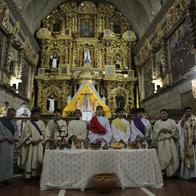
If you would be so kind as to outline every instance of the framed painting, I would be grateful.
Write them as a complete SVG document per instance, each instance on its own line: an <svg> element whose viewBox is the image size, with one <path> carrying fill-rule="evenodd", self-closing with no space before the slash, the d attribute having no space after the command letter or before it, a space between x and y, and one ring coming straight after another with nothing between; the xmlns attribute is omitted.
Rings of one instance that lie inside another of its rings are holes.
<svg viewBox="0 0 196 196"><path fill-rule="evenodd" d="M105 69L105 75L108 76L114 76L115 74L116 68L115 70L115 65L107 65Z"/></svg>
<svg viewBox="0 0 196 196"><path fill-rule="evenodd" d="M150 60L146 62L144 66L144 93L145 91L144 95L145 97L143 98L147 98L154 94L154 84L152 82L152 68L151 70L152 64L152 60Z"/></svg>
<svg viewBox="0 0 196 196"><path fill-rule="evenodd" d="M83 18L85 19L80 19L80 37L94 37L94 23L93 19L90 18L90 19Z"/></svg>
<svg viewBox="0 0 196 196"><path fill-rule="evenodd" d="M158 50L155 54L155 73L154 73L156 77L160 77L161 75L161 77L166 73L167 69L166 61L165 59L164 52L164 48L162 48Z"/></svg>
<svg viewBox="0 0 196 196"><path fill-rule="evenodd" d="M169 59L169 63L171 68L173 81L175 81L182 78L184 74L188 72L195 64L195 58L194 54L191 54L191 48L192 44L191 37L190 27L188 23L189 22L185 20L175 32L169 37L168 42Z"/></svg>
<svg viewBox="0 0 196 196"><path fill-rule="evenodd" d="M69 65L63 64L61 64L60 67L59 71L59 75L64 76L70 75L70 69Z"/></svg>
<svg viewBox="0 0 196 196"><path fill-rule="evenodd" d="M38 71L38 75L41 76L45 76L45 68L39 68Z"/></svg>

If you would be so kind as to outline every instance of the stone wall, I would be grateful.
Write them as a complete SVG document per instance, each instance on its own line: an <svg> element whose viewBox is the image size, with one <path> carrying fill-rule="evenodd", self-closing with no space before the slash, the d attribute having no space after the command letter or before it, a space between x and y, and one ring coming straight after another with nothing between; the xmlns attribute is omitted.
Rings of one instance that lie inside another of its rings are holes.
<svg viewBox="0 0 196 196"><path fill-rule="evenodd" d="M145 108L145 109L149 115L158 115L161 108L162 109L179 109L179 110L183 109L184 106L181 104L181 95L187 92L192 91L191 86L191 80L185 80L177 84L172 86L167 89L161 89L161 91L157 94L142 101L141 106ZM192 105L190 99L190 104ZM178 115L177 113L176 115Z"/></svg>
<svg viewBox="0 0 196 196"><path fill-rule="evenodd" d="M23 97L20 96L14 93L14 90L10 89L10 90L5 89L1 87L0 88L0 106L3 106L4 102L7 101L9 102L9 106L12 107L14 107L16 109L20 108L23 102L29 103L28 102L28 100Z"/></svg>

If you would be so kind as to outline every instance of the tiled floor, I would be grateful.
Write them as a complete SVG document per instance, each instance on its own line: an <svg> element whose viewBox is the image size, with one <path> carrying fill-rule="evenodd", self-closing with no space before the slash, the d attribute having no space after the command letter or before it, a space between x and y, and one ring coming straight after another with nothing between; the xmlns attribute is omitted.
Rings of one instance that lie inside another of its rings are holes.
<svg viewBox="0 0 196 196"><path fill-rule="evenodd" d="M134 188L124 189L126 190L116 189L114 190L110 193L99 193L94 189L88 189L83 192L79 190L54 190L40 191L39 182L39 181L28 182L24 182L21 176L13 179L10 185L2 186L0 186L0 196L65 196L98 196L102 196L106 195L111 196L143 196L147 195L152 196L156 195L159 196L192 196L196 195L196 180L190 180L188 181L177 178L165 179L164 181L165 185L160 189L147 188L147 189Z"/></svg>

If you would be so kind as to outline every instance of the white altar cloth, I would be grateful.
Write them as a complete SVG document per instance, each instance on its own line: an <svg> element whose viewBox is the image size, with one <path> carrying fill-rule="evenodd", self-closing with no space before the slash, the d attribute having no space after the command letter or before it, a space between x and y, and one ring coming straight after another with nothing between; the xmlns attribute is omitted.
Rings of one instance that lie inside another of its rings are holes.
<svg viewBox="0 0 196 196"><path fill-rule="evenodd" d="M123 188L130 187L150 187L159 188L163 186L163 180L159 163L156 151L153 149L141 149L135 150L127 149L115 150L111 149L107 150L97 150L83 149L71 150L46 150L45 153L41 178L40 185L41 190L52 189L79 189L83 190L86 188L91 186L91 180L92 176L98 173L116 173L119 179L120 186Z"/></svg>

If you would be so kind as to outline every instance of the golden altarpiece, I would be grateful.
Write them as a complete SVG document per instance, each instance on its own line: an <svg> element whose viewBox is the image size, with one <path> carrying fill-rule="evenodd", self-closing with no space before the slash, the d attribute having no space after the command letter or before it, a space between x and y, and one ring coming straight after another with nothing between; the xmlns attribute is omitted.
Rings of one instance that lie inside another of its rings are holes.
<svg viewBox="0 0 196 196"><path fill-rule="evenodd" d="M106 100L106 104L113 113L117 107L123 107L128 113L134 106L134 84L136 80L132 67L132 53L131 48L136 39L135 33L131 31L131 27L126 18L111 5L106 3L101 3L95 4L89 1L82 2L68 2L61 5L43 20L42 28L38 30L36 36L40 39L42 47L41 54L41 63L36 78L38 85L38 106L42 109L42 113L47 114L51 113L47 103L47 99L54 99L57 107L63 109L69 102L76 93L82 83L89 82L93 84L100 97Z"/></svg>

